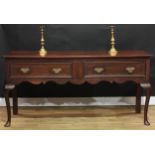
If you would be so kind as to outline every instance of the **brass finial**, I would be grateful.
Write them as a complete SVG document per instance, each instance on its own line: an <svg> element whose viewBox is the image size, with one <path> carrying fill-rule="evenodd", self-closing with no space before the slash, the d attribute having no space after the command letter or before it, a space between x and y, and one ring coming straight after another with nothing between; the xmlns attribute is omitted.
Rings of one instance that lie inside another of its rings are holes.
<svg viewBox="0 0 155 155"><path fill-rule="evenodd" d="M42 26L44 25L40 26L40 32L41 36L40 40L41 48L39 51L40 56L44 57L45 55L46 57L47 52L44 46L45 46L45 42L44 33L44 26Z"/></svg>
<svg viewBox="0 0 155 155"><path fill-rule="evenodd" d="M119 53L118 52L115 47L115 28L114 30L115 26L110 26L111 32L111 49L109 51L110 56L115 56Z"/></svg>

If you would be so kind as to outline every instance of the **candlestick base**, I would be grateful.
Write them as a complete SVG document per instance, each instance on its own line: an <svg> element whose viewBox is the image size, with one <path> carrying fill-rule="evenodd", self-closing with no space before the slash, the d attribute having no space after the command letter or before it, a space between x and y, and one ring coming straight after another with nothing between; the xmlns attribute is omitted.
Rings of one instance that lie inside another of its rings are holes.
<svg viewBox="0 0 155 155"><path fill-rule="evenodd" d="M109 52L109 55L112 56L117 56L118 52L115 48L111 48Z"/></svg>
<svg viewBox="0 0 155 155"><path fill-rule="evenodd" d="M39 51L39 55L42 57L45 57L47 54L47 50L46 52L45 48L42 47Z"/></svg>

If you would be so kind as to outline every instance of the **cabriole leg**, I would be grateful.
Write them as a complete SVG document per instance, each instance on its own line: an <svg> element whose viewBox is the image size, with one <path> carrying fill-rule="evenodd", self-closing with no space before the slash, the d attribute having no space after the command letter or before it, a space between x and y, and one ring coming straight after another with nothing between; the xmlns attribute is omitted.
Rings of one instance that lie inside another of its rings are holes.
<svg viewBox="0 0 155 155"><path fill-rule="evenodd" d="M17 88L15 87L12 94L13 100L13 114L16 115L18 114L18 103L17 92Z"/></svg>
<svg viewBox="0 0 155 155"><path fill-rule="evenodd" d="M140 84L137 84L137 91L136 100L136 104L135 109L136 113L141 113L141 101L142 89L141 91L142 87L141 89Z"/></svg>
<svg viewBox="0 0 155 155"><path fill-rule="evenodd" d="M11 110L9 97L10 91L14 89L16 87L13 85L5 85L4 95L6 103L7 113L7 120L4 126L6 127L10 127L11 125Z"/></svg>
<svg viewBox="0 0 155 155"><path fill-rule="evenodd" d="M144 124L147 126L151 125L150 124L150 122L148 120L148 108L151 94L151 84L149 83L144 83L140 85L142 86L141 87L145 90L146 96L145 104L144 109Z"/></svg>

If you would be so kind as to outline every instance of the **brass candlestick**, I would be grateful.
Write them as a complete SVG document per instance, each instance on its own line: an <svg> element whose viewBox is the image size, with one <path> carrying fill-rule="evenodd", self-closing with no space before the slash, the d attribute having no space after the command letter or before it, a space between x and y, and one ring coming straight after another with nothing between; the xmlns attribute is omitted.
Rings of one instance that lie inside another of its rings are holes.
<svg viewBox="0 0 155 155"><path fill-rule="evenodd" d="M118 52L115 47L115 28L114 30L115 27L114 26L110 26L111 30L111 49L109 51L110 56L115 56L119 53Z"/></svg>
<svg viewBox="0 0 155 155"><path fill-rule="evenodd" d="M46 56L47 52L44 46L45 46L45 42L44 33L44 26L42 26L44 25L40 26L40 32L41 36L40 40L41 48L39 51L39 55L43 57Z"/></svg>

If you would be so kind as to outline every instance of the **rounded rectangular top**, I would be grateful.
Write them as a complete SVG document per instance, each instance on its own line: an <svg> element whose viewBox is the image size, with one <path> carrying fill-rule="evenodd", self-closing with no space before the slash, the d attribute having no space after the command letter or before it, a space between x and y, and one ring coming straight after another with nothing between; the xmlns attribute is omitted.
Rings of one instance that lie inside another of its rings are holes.
<svg viewBox="0 0 155 155"><path fill-rule="evenodd" d="M143 51L133 51L135 50L127 51L119 51L117 56L113 56L115 57L109 55L108 51L101 51L93 50L95 51L81 50L66 50L62 51L48 51L46 56L42 57L39 55L39 51L12 51L8 53L3 56L5 58L38 58L44 58L42 59L49 58L82 58L130 58L147 57L151 57L151 54L147 52Z"/></svg>

